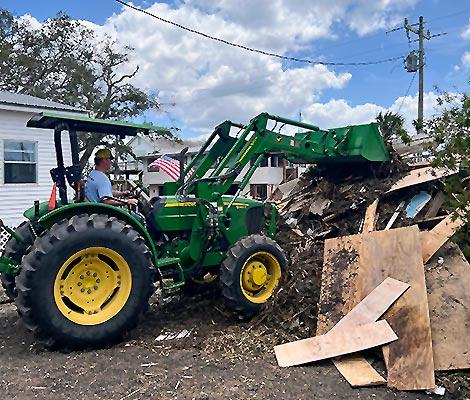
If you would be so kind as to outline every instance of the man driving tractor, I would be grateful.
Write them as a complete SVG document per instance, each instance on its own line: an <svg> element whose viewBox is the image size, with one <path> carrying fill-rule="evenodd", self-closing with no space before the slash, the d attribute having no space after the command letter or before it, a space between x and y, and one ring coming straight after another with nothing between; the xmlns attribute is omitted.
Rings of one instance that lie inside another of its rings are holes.
<svg viewBox="0 0 470 400"><path fill-rule="evenodd" d="M104 197L115 197L117 198L126 196L128 192L113 191L111 182L109 178L106 174L110 169L112 165L113 156L110 150L106 148L102 148L97 151L94 158L95 168L89 173L86 184L85 191L86 199L91 202L99 202ZM117 206L122 206L122 202L114 200L110 198L107 198L101 201L106 204ZM132 199L122 200L129 205L137 205L137 199L130 198Z"/></svg>

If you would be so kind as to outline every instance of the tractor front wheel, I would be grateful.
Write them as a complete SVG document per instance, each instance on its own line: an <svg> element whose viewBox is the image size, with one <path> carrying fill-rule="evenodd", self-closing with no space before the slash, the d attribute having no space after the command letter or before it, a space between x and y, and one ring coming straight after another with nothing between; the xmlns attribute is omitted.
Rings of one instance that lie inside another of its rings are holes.
<svg viewBox="0 0 470 400"><path fill-rule="evenodd" d="M262 235L255 234L239 240L229 250L226 258L221 266L220 279L223 294L229 307L243 317L250 317L258 313L262 307L276 292L287 267L287 260L281 248L274 240Z"/></svg>
<svg viewBox="0 0 470 400"><path fill-rule="evenodd" d="M150 252L141 236L132 227L113 217L95 214L75 216L68 220L55 224L50 230L35 241L31 250L23 259L22 269L16 280L18 293L16 304L28 329L34 332L36 338L50 348L94 348L112 344L121 339L124 334L137 325L139 317L148 308L148 301L153 291L153 269Z"/></svg>

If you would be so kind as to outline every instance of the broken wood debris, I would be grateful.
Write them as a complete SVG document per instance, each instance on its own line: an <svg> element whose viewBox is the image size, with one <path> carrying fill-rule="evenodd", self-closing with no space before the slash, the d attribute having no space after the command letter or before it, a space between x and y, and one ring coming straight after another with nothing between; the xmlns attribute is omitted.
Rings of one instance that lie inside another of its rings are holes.
<svg viewBox="0 0 470 400"><path fill-rule="evenodd" d="M339 330L334 333L317 336L310 338L275 346L275 352L278 363L281 367L286 367L303 364L352 353L382 345L399 339L386 320L381 321L354 327L346 331Z"/></svg>
<svg viewBox="0 0 470 400"><path fill-rule="evenodd" d="M437 252L461 226L463 226L465 222L459 216L455 216L451 214L443 220L431 230L423 233L421 236L422 247L423 251L423 259L425 263L429 261L433 254Z"/></svg>
<svg viewBox="0 0 470 400"><path fill-rule="evenodd" d="M384 347L389 386L404 390L431 389L435 386L433 360L433 319L429 317L429 309L423 265L463 224L463 220L452 221L443 190L444 179L458 172L427 167L412 170L403 178L398 172L382 180L368 176L306 176L299 179L297 190L279 200L282 205L278 241L287 251L292 264L287 284L267 308L282 309L276 316L265 320L280 324L286 330L282 337L313 337L312 332L323 336L375 286L388 275L411 284L411 288L387 312L384 317L400 339ZM352 386L382 384L386 382L360 353L333 359L338 369ZM363 240L356 246L341 245L332 252L338 256L338 266L347 271L330 284L338 289L326 302L326 308L319 292L328 281L327 245L323 261L323 239L327 243L349 235L361 236L357 232L363 232L363 236L377 235L374 240ZM339 313L339 318L332 318L326 327L322 327L325 312ZM315 302L306 312L294 306L307 301ZM395 232L417 223L424 229L421 233L415 225L405 234ZM288 219L296 222L289 227L282 222ZM413 343L413 337L420 337L419 343ZM299 280L297 271L303 271ZM424 215L419 221L417 215Z"/></svg>
<svg viewBox="0 0 470 400"><path fill-rule="evenodd" d="M464 369L470 369L469 315L470 311L470 266L458 246L452 243L447 243L436 253L426 266L426 279L429 305L433 346L434 365L436 371Z"/></svg>
<svg viewBox="0 0 470 400"><path fill-rule="evenodd" d="M447 168L441 168L426 167L422 168L411 170L406 176L399 180L390 188L388 192L391 192L420 184L456 174L459 170L451 170Z"/></svg>
<svg viewBox="0 0 470 400"><path fill-rule="evenodd" d="M384 348L384 356L388 372L388 385L403 390L431 389L435 386L432 354L431 335L419 230L416 226L383 231L378 231L326 240L325 245L325 253L317 332L321 332L335 324L344 316L369 292L387 276L409 283L411 287L390 309L384 316L401 339ZM343 262L344 251L355 255L347 261ZM337 304L333 307L329 305L336 300ZM421 338L416 342L415 337Z"/></svg>

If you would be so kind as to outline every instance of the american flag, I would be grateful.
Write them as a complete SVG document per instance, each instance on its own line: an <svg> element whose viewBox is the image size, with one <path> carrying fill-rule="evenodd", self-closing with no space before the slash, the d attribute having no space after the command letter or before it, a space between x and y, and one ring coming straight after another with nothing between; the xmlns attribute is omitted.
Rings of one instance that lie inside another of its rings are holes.
<svg viewBox="0 0 470 400"><path fill-rule="evenodd" d="M148 165L149 168L153 168L157 167L164 172L174 180L178 180L180 173L180 166L179 161L165 155L163 155ZM190 175L195 171L192 167L191 169L186 175L185 179L188 179Z"/></svg>

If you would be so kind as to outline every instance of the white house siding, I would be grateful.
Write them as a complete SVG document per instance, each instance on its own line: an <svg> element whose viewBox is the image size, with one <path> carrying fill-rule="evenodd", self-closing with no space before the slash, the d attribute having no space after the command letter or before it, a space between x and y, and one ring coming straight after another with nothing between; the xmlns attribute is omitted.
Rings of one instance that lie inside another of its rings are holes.
<svg viewBox="0 0 470 400"><path fill-rule="evenodd" d="M56 166L53 135L53 131L48 129L27 128L26 123L36 112L30 112L7 110L0 110L0 218L9 226L17 226L24 218L22 214L25 210L33 205L34 200L47 201L49 198L52 186L52 182L49 171ZM37 143L37 183L32 184L28 183L22 184L4 184L4 140L18 140L33 141ZM70 146L67 133L63 133L62 141L64 152L64 160L67 166L70 164ZM44 111L38 109L37 112Z"/></svg>

